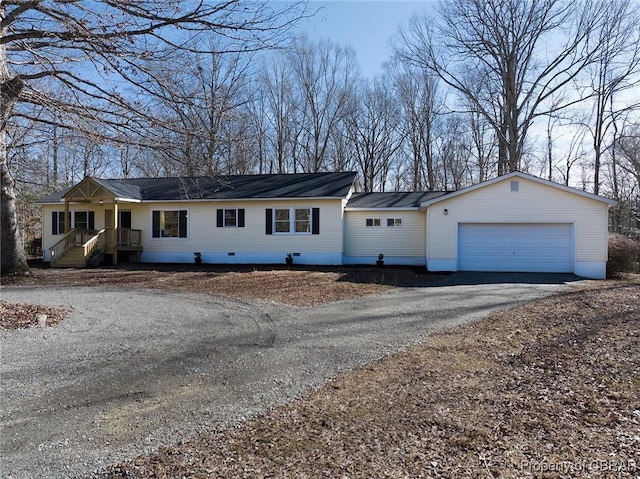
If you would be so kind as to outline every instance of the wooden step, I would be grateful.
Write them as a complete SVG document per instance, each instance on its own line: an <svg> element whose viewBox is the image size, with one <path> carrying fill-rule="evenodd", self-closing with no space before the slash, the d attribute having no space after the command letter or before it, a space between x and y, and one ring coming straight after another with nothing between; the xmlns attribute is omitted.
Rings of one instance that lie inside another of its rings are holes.
<svg viewBox="0 0 640 479"><path fill-rule="evenodd" d="M84 251L83 247L73 247L66 251L62 257L52 264L52 267L58 267L62 268L69 267L82 268L86 267L86 261L84 257Z"/></svg>

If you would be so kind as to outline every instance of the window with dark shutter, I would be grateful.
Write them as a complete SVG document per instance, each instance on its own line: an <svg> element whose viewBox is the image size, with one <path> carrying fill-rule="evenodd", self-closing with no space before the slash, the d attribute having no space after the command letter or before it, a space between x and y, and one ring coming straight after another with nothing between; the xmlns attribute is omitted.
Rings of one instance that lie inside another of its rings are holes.
<svg viewBox="0 0 640 479"><path fill-rule="evenodd" d="M179 215L179 237L182 238L186 238L187 236L187 211L185 210L180 210Z"/></svg>
<svg viewBox="0 0 640 479"><path fill-rule="evenodd" d="M265 223L266 235L272 235L273 233L273 210L269 208L265 210L266 215L265 216Z"/></svg>
<svg viewBox="0 0 640 479"><path fill-rule="evenodd" d="M59 229L59 225L58 220L59 216L59 212L53 210L52 215L52 235L57 235L61 233Z"/></svg>
<svg viewBox="0 0 640 479"><path fill-rule="evenodd" d="M152 214L152 237L156 238L160 238L161 236L161 223L160 216L161 212L159 211L153 211Z"/></svg>
<svg viewBox="0 0 640 479"><path fill-rule="evenodd" d="M312 234L316 235L320 234L320 209L318 208L313 208L312 211Z"/></svg>

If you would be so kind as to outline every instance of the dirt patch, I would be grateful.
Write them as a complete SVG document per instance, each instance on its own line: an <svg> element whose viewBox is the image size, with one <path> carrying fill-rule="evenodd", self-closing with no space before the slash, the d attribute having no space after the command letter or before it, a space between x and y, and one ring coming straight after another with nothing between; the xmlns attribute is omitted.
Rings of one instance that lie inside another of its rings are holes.
<svg viewBox="0 0 640 479"><path fill-rule="evenodd" d="M341 377L292 404L274 409L271 413L200 439L195 439L113 467L97 477L123 478L214 477L550 477L636 477L640 470L640 412L638 405L640 357L640 285L637 281L589 282L580 290L575 290L492 315L483 321L432 335L424 344Z"/></svg>
<svg viewBox="0 0 640 479"><path fill-rule="evenodd" d="M184 265L133 265L122 268L76 269L56 269L40 266L32 268L30 276L2 278L3 285L78 286L109 286L129 288L151 288L272 302L298 306L312 306L372 294L380 293L393 287L414 286L439 279L443 276L427 273L424 268L373 268L367 267L349 268L342 267L288 268L244 266L229 268L211 265L198 266ZM0 327L8 329L24 328L34 325L35 310L30 305L5 303L0 311ZM60 310L52 310L48 313L41 307L37 307L52 317L50 325L63 320L67 312Z"/></svg>
<svg viewBox="0 0 640 479"><path fill-rule="evenodd" d="M82 286L105 286L157 288L176 291L190 292L273 302L298 306L310 306L382 292L393 287L415 286L442 278L443 275L429 273L423 268L375 267L295 267L286 269L275 266L242 266L226 267L210 265L195 266L187 265L131 265L123 268L73 269L32 268L32 275L27 277L2 278L3 285Z"/></svg>

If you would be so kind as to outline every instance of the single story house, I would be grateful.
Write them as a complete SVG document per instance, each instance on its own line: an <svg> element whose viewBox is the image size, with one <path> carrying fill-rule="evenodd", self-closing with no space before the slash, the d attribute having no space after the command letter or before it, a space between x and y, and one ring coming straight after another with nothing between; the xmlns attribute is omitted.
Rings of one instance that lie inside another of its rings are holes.
<svg viewBox="0 0 640 479"><path fill-rule="evenodd" d="M123 179L103 179L88 177L72 187L41 200L44 259L54 266L82 266L97 250L114 261L133 260L142 262L244 264L294 263L319 265L374 264L382 253L385 264L426 266L429 271L567 272L590 278L605 278L607 255L608 209L615 201L516 171L454 192L412 192L360 193L355 172L314 173Z"/></svg>

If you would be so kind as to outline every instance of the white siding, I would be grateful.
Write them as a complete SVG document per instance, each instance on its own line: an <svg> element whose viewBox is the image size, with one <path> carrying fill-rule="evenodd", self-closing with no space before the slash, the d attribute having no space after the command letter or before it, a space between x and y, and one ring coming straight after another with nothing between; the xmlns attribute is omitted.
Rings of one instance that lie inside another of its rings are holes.
<svg viewBox="0 0 640 479"><path fill-rule="evenodd" d="M459 223L569 223L574 225L575 255L575 263L605 262L607 257L607 233L608 207L605 203L522 178L516 177L497 182L482 188L430 205L427 212L427 257L429 263L456 264L458 246L457 235ZM518 191L511 191L511 181L518 181Z"/></svg>
<svg viewBox="0 0 640 479"><path fill-rule="evenodd" d="M402 257L407 259L406 265L416 263L410 259L418 258L424 265L425 249L425 214L417 210L385 210L381 209L368 211L345 211L345 243L344 256L358 258L364 257L375 259L380 253L384 254L385 260L398 259L394 262L402 262ZM403 221L401 227L387 227L387 218L399 218ZM376 227L366 227L366 218L379 218L382 226Z"/></svg>
<svg viewBox="0 0 640 479"><path fill-rule="evenodd" d="M301 253L297 262L304 262L306 256L313 262L318 262L317 255L321 258L330 258L333 263L340 262L343 242L342 231L342 200L312 200L252 201L162 202L138 204L119 204L119 208L132 211L132 229L142 229L143 258L148 257L160 261L164 258L168 261L192 261L194 252L201 252L206 262L208 256L218 259L222 256L227 257L228 253L235 253L234 262L242 262L243 255L257 261L261 258L276 258L280 263L288 253ZM320 234L266 235L266 208L320 208ZM187 210L187 238L152 238L152 214L153 210ZM245 228L216 227L216 212L217 208L245 208ZM51 211L64 210L64 206L44 206L43 231L43 247L49 248L63 237L51 235ZM113 208L112 204L106 204L102 207L90 204L89 209L96 211L95 224L97 230L104 227L104 210ZM86 210L86 206L76 208Z"/></svg>

